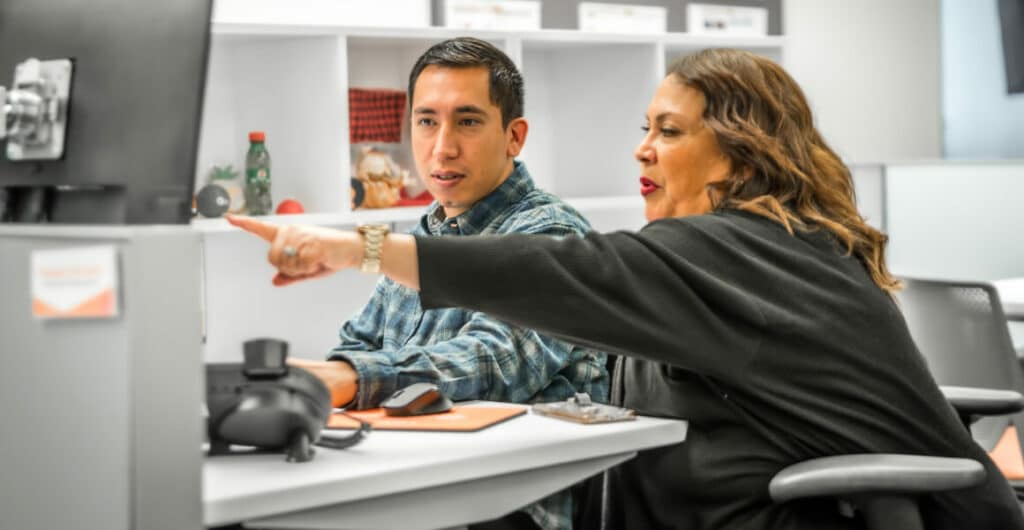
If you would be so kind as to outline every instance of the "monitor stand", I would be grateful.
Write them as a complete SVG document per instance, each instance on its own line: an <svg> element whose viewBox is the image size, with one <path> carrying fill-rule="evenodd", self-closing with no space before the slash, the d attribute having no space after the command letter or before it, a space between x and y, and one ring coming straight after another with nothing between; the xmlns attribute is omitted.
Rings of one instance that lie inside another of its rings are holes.
<svg viewBox="0 0 1024 530"><path fill-rule="evenodd" d="M126 203L125 188L117 186L72 187L68 186L15 186L0 189L0 222L23 224L56 223L66 224L113 225L124 224L126 217Z"/></svg>
<svg viewBox="0 0 1024 530"><path fill-rule="evenodd" d="M11 223L43 223L48 221L50 205L50 191L45 187L33 186L35 187L12 187L0 189L0 221Z"/></svg>

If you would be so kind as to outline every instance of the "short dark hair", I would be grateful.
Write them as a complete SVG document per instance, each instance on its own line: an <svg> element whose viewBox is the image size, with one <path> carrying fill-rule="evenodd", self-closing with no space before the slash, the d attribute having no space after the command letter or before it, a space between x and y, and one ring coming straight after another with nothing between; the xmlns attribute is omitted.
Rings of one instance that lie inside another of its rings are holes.
<svg viewBox="0 0 1024 530"><path fill-rule="evenodd" d="M466 68L483 67L488 69L490 75L489 92L490 101L500 108L501 112L503 127L507 127L512 120L523 116L524 92L522 76L510 58L503 52L488 42L472 37L458 37L435 44L421 55L413 67L409 77L408 94L409 104L411 109L413 99L415 84L422 71L428 66L433 65L450 68Z"/></svg>

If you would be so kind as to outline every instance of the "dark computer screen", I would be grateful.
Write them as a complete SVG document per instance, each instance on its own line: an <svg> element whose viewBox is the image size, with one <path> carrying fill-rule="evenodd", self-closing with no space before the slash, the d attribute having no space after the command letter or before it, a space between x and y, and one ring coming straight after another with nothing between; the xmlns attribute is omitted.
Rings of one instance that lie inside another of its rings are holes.
<svg viewBox="0 0 1024 530"><path fill-rule="evenodd" d="M48 222L113 224L186 223L190 215L209 38L211 0L173 0L158 2L125 0L1 0L0 5L0 85L7 86L7 112L18 106L11 93L16 68L30 58L48 61L70 58L71 75L67 107L60 109L66 119L63 150L58 159L11 160L11 135L0 144L0 217L9 222ZM5 126L17 126L9 111Z"/></svg>
<svg viewBox="0 0 1024 530"><path fill-rule="evenodd" d="M1024 0L999 0L999 6L1000 20L1008 94L1024 93Z"/></svg>

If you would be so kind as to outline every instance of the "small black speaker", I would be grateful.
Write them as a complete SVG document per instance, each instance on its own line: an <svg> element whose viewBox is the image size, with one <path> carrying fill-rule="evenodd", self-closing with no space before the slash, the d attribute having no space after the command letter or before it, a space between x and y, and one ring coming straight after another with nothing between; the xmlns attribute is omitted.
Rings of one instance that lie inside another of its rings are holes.
<svg viewBox="0 0 1024 530"><path fill-rule="evenodd" d="M230 206L230 197L228 193L222 186L215 184L209 184L202 188L197 195L196 200L196 207L198 212L203 216L209 218L217 218L227 212Z"/></svg>

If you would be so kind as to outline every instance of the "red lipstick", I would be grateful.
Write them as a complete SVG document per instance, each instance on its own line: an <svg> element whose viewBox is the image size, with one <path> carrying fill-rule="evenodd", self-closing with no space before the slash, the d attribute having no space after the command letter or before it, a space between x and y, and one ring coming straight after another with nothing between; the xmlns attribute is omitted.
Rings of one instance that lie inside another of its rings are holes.
<svg viewBox="0 0 1024 530"><path fill-rule="evenodd" d="M640 179L640 192L642 196L645 196L656 191L662 187L660 186L648 178L641 175Z"/></svg>

